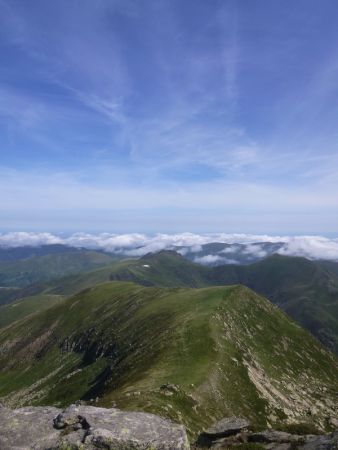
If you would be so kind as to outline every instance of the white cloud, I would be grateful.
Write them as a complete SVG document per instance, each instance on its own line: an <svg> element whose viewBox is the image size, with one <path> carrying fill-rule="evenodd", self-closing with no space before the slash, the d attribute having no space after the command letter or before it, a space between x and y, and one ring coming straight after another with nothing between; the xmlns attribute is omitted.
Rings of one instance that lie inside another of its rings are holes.
<svg viewBox="0 0 338 450"><path fill-rule="evenodd" d="M26 232L10 232L6 233L0 234L0 246L11 248L12 247L28 246L35 247L43 245L62 244L65 242L62 238L47 232L42 233Z"/></svg>
<svg viewBox="0 0 338 450"><path fill-rule="evenodd" d="M268 254L268 252L263 249L258 245L256 245L248 244L248 246L247 244L243 250L244 255L245 254L254 256L258 258L263 258L267 256Z"/></svg>
<svg viewBox="0 0 338 450"><path fill-rule="evenodd" d="M211 255L207 255L200 257L198 257L194 258L194 262L207 265L211 265L232 264L238 264L238 261L219 256L220 255L215 255L209 254Z"/></svg>
<svg viewBox="0 0 338 450"><path fill-rule="evenodd" d="M251 245L255 243L262 244L268 242L282 244L278 252L283 255L296 256L302 256L312 259L319 259L338 260L338 238L332 239L321 236L278 236L247 234L229 234L225 233L213 234L201 234L187 233L146 235L138 233L122 234L100 233L101 234L76 233L69 236L57 235L46 232L42 233L28 232L10 232L0 234L0 246L6 247L35 246L54 244L63 244L68 246L81 247L122 253L128 256L138 257L150 252L157 252L164 249L173 249L177 247L184 247L182 254L191 249L192 252L200 251L203 244L218 242L233 244L237 243L247 244L244 250L245 254L261 258L265 257L269 253L259 245ZM196 261L207 264L214 263L229 263L228 258L218 255L209 254L196 259Z"/></svg>
<svg viewBox="0 0 338 450"><path fill-rule="evenodd" d="M286 243L284 247L279 250L280 254L288 255L292 255L303 256L312 259L321 259L338 260L338 239L329 239L324 237L318 236L305 236L301 237L290 237Z"/></svg>

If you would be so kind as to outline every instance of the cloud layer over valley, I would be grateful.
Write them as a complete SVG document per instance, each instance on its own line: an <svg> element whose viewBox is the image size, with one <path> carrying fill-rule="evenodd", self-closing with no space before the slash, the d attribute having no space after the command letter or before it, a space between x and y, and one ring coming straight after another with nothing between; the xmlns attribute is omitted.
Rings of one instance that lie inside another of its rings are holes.
<svg viewBox="0 0 338 450"><path fill-rule="evenodd" d="M157 252L163 250L177 250L184 256L189 255L189 259L193 259L197 262L204 264L217 264L234 263L233 255L241 253L242 257L260 259L273 253L290 256L300 256L312 259L324 259L338 261L338 238L331 238L320 236L280 236L245 234L229 234L225 233L213 234L197 234L191 233L146 235L137 233L123 234L99 233L101 234L77 233L70 235L58 235L50 233L19 232L0 233L0 247L11 248L25 246L37 246L58 244L80 248L92 249L116 253L132 257L139 257L151 252ZM229 244L217 246L207 245L211 243Z"/></svg>

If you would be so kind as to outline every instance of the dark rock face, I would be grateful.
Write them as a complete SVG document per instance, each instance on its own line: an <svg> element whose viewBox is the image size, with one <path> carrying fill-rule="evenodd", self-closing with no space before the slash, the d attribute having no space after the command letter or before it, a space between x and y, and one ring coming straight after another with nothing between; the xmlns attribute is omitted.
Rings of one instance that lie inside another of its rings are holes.
<svg viewBox="0 0 338 450"><path fill-rule="evenodd" d="M215 438L223 437L238 433L242 430L248 428L250 424L246 419L235 417L231 417L227 418L224 418L214 424L203 433L210 437Z"/></svg>
<svg viewBox="0 0 338 450"><path fill-rule="evenodd" d="M247 420L234 417L225 418L217 422L208 429L201 433L195 445L195 449L202 448L210 448L213 450L220 450L230 448L234 448L238 445L242 444L247 445L256 445L267 450L338 450L338 432L325 435L298 435L271 429L260 432L253 432L249 430L250 423Z"/></svg>
<svg viewBox="0 0 338 450"><path fill-rule="evenodd" d="M298 442L302 440L302 436L294 435L286 432L273 430L268 430L257 433L253 433L248 436L248 441L258 443L281 443Z"/></svg>
<svg viewBox="0 0 338 450"><path fill-rule="evenodd" d="M253 433L248 436L248 442L261 443L266 444L266 448L273 449L291 449L295 448L305 450L329 450L338 449L338 432L326 435L322 435L318 436L314 435L295 435L279 431L271 430L267 430L260 433Z"/></svg>
<svg viewBox="0 0 338 450"><path fill-rule="evenodd" d="M301 445L300 449L305 450L337 450L338 448L338 432L336 432L329 435L317 436L310 439L302 446Z"/></svg>
<svg viewBox="0 0 338 450"><path fill-rule="evenodd" d="M184 427L157 416L145 413L124 412L117 409L109 409L78 405L72 405L64 411L54 408L32 407L13 410L5 408L0 408L0 446L1 450L62 450L66 449L77 450L93 450L98 448L112 450L189 450L190 446Z"/></svg>
<svg viewBox="0 0 338 450"><path fill-rule="evenodd" d="M222 438L226 438L230 436L236 435L242 431L248 428L250 424L246 419L240 418L234 416L232 417L224 418L219 421L215 423L209 428L201 433L197 441L197 446L204 447L209 447L216 441ZM226 439L225 442L229 442Z"/></svg>

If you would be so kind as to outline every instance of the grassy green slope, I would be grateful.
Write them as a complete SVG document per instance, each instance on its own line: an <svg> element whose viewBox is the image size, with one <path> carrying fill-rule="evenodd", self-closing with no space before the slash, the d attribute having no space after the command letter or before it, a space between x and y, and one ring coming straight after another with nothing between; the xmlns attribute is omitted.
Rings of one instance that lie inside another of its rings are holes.
<svg viewBox="0 0 338 450"><path fill-rule="evenodd" d="M40 295L33 296L13 302L12 303L0 306L0 327L4 327L9 325L14 322L23 318L29 315L34 314L53 306L61 301L62 301L63 297L59 295L40 294Z"/></svg>
<svg viewBox="0 0 338 450"><path fill-rule="evenodd" d="M173 287L201 287L207 285L212 285L212 280L208 281L209 268L190 262L175 252L171 251L162 251L162 252L147 255L139 259L133 259L118 261L104 267L98 269L52 281L46 285L38 287L39 292L43 291L45 292L66 295L71 295L97 284L109 281L131 281L146 286Z"/></svg>
<svg viewBox="0 0 338 450"><path fill-rule="evenodd" d="M328 353L305 331L291 321L277 308L245 287L235 286L198 289L176 288L147 288L131 283L111 282L88 289L41 313L0 330L0 400L7 405L38 404L67 404L79 398L87 399L99 397L98 404L108 406L116 403L118 407L151 411L184 423L192 434L224 415L236 414L248 417L255 423L263 425L284 419L305 420L309 409L313 409L313 420L320 424L324 424L324 416L330 415L334 406L334 393L337 388L338 372L337 361ZM173 383L174 388L160 388L164 383Z"/></svg>
<svg viewBox="0 0 338 450"><path fill-rule="evenodd" d="M65 278L27 288L23 291L13 292L18 296L36 295L37 293L71 295L84 289L109 280L132 281L146 286L181 287L203 287L217 285L242 284L265 296L280 307L299 323L306 328L331 350L338 353L338 276L323 263L311 261L304 258L298 258L276 255L269 257L262 261L247 266L233 265L228 265L211 268L192 263L175 252L162 251L156 254L150 254L138 260L126 260L113 263L89 272L69 276ZM4 292L5 297L11 293Z"/></svg>

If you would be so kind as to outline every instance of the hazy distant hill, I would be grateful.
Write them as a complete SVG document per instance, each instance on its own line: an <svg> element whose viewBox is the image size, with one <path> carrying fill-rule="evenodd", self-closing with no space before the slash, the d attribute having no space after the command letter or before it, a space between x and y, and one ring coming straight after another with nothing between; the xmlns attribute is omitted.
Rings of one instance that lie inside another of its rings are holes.
<svg viewBox="0 0 338 450"><path fill-rule="evenodd" d="M234 414L250 418L255 424L264 426L287 418L298 421L308 420L311 411L311 419L322 426L334 408L338 377L337 360L323 349L318 342L269 302L245 287L238 286L197 289L177 288L148 288L126 282L110 282L86 290L45 311L14 323L0 330L0 401L7 405L42 404L64 405L80 398L89 400L98 397L98 405L110 406L114 404L122 408L151 411L184 423L192 434L222 417Z"/></svg>
<svg viewBox="0 0 338 450"><path fill-rule="evenodd" d="M64 276L70 274L74 274L85 271L111 263L115 259L111 256L100 252L85 250L77 250L71 251L68 250L64 252L55 251L51 253L35 256L28 257L26 252L25 255L27 257L15 260L5 261L0 261L0 287L25 287L35 283L40 283Z"/></svg>
<svg viewBox="0 0 338 450"><path fill-rule="evenodd" d="M63 253L73 253L77 252L81 253L82 249L77 248L59 244L50 244L48 245L34 246L30 246L8 247L0 246L0 261L15 261L34 257Z"/></svg>

